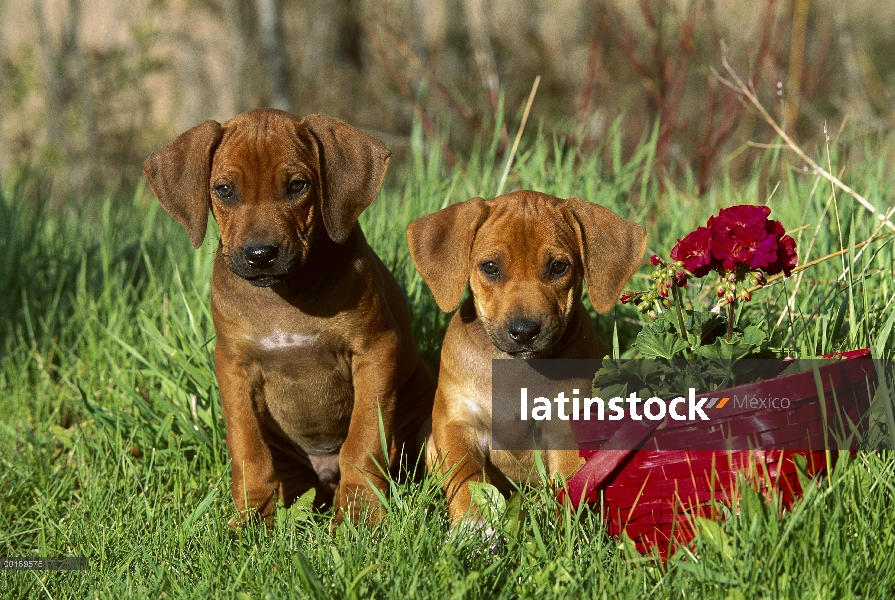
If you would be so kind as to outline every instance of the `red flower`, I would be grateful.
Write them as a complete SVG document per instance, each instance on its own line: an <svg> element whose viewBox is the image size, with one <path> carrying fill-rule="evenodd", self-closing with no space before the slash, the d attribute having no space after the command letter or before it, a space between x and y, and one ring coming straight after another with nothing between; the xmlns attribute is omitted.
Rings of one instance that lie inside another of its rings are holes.
<svg viewBox="0 0 895 600"><path fill-rule="evenodd" d="M689 276L702 277L715 270L723 277L717 295L732 304L738 296L737 290L749 280L754 285L763 285L766 281L764 274L773 275L783 272L788 278L797 264L796 243L780 222L768 218L771 211L767 206L740 205L720 210L719 215L709 218L705 227L699 227L677 243L669 254L676 264L667 264L654 254L649 261L655 266L665 266L654 271L651 300L657 296L665 303L672 286L686 287ZM632 299L623 297L623 301L643 302L643 297L639 295ZM752 295L742 292L739 296L748 301Z"/></svg>
<svg viewBox="0 0 895 600"><path fill-rule="evenodd" d="M713 264L712 249L712 235L709 229L705 227L699 227L689 234L682 240L678 240L677 244L672 250L670 255L673 260L682 262L685 269L691 272L697 278L704 276L719 265Z"/></svg>
<svg viewBox="0 0 895 600"><path fill-rule="evenodd" d="M777 260L777 248L778 236L773 221L767 220L770 210L767 206L741 205L721 210L718 216L710 218L707 225L712 235L712 254L726 270L732 270L741 265L754 269L765 269Z"/></svg>
<svg viewBox="0 0 895 600"><path fill-rule="evenodd" d="M779 240L777 251L777 260L764 269L769 275L774 275L783 271L786 277L790 276L793 269L797 264L798 257L796 251L796 242L790 235L785 235Z"/></svg>

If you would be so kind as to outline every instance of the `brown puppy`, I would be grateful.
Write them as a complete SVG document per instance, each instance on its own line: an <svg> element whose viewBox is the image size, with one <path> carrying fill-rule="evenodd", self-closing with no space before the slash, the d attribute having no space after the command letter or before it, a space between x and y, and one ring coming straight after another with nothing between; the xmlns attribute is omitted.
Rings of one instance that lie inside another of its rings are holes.
<svg viewBox="0 0 895 600"><path fill-rule="evenodd" d="M563 200L537 192L519 191L487 201L477 197L412 222L407 230L411 253L416 266L443 311L449 312L458 306L468 281L471 293L450 322L444 340L426 464L444 474L451 521L456 524L472 509L468 482L485 480L508 492L508 480L530 480L535 477L533 451L492 450L491 427L491 360L498 358L601 358L608 353L581 301L583 278L593 305L600 314L610 311L628 278L637 270L646 245L646 234L642 227L619 217L604 207L578 199ZM541 453L549 474L569 475L582 464L577 451L546 450Z"/></svg>
<svg viewBox="0 0 895 600"><path fill-rule="evenodd" d="M356 219L377 195L391 154L376 138L335 119L317 115L301 117L266 108L247 112L223 124L208 120L151 154L142 167L162 206L185 227L195 248L205 237L209 208L218 222L221 238L213 266L212 311L217 340L215 352L216 370L227 429L234 501L239 510L255 509L269 519L279 500L288 505L310 487L336 501L338 521L351 504L353 520L361 503L379 506L370 484L385 492L387 483L376 463L387 470L398 452L414 455L420 426L429 416L435 385L431 372L418 356L411 329L407 301L399 285L367 243ZM384 458L379 429L380 413L390 454Z"/></svg>

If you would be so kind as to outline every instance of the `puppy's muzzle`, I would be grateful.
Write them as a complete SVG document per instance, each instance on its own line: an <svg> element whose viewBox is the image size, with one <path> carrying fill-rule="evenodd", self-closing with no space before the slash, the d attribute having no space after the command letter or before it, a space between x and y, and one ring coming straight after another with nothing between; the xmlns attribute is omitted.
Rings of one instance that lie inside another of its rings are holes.
<svg viewBox="0 0 895 600"><path fill-rule="evenodd" d="M285 246L267 243L252 243L229 255L228 265L231 271L246 280L251 284L258 287L267 287L275 284L283 280L300 257Z"/></svg>
<svg viewBox="0 0 895 600"><path fill-rule="evenodd" d="M515 319L510 322L507 327L507 332L509 336L513 341L521 346L529 346L537 339L541 332L541 326L538 322L528 319Z"/></svg>
<svg viewBox="0 0 895 600"><path fill-rule="evenodd" d="M260 246L253 246L245 248L244 253L245 260L252 268L261 269L266 269L272 264L277 257L279 250L278 246L268 245L262 245Z"/></svg>
<svg viewBox="0 0 895 600"><path fill-rule="evenodd" d="M524 317L517 317L510 320L503 325L493 329L489 329L489 335L495 346L513 356L519 358L534 358L540 353L553 345L559 332L551 320L540 320Z"/></svg>

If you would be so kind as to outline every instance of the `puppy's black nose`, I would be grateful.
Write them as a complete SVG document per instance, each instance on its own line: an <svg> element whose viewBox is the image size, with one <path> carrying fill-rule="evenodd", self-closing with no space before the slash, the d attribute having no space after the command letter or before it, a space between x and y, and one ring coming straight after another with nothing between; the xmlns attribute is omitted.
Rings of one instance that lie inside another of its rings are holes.
<svg viewBox="0 0 895 600"><path fill-rule="evenodd" d="M263 268L269 266L276 258L278 254L278 250L277 246L267 245L253 246L245 248L244 253L245 258L249 265L256 268Z"/></svg>
<svg viewBox="0 0 895 600"><path fill-rule="evenodd" d="M526 345L530 344L536 339L540 332L540 324L534 321L527 319L516 319L509 323L507 330L511 338L516 342L522 345Z"/></svg>

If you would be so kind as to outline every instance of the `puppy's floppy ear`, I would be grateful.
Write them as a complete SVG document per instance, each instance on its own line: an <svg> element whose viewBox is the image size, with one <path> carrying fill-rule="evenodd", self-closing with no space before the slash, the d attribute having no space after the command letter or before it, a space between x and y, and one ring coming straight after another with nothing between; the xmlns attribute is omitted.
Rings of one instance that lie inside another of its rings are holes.
<svg viewBox="0 0 895 600"><path fill-rule="evenodd" d="M143 171L153 191L166 211L181 223L188 233L194 248L200 247L206 232L208 211L210 207L209 186L212 156L221 139L223 131L219 122L209 120L184 132L173 141L153 152L143 163Z"/></svg>
<svg viewBox="0 0 895 600"><path fill-rule="evenodd" d="M620 217L602 206L576 198L572 198L567 201L567 206L575 221L585 272L585 281L592 304L598 313L605 314L613 307L627 281L637 270L646 247L647 235L643 227Z"/></svg>
<svg viewBox="0 0 895 600"><path fill-rule="evenodd" d="M308 115L302 122L313 139L317 154L320 186L321 212L326 230L332 240L341 244L348 238L362 211L372 203L378 193L387 169L391 153L379 139L339 120L321 115Z"/></svg>
<svg viewBox="0 0 895 600"><path fill-rule="evenodd" d="M407 231L410 250L415 266L430 289L440 309L447 313L453 311L460 302L468 280L470 271L471 251L476 232L487 217L488 208L483 199L477 197L461 203L454 204L435 213L419 218L410 224Z"/></svg>

